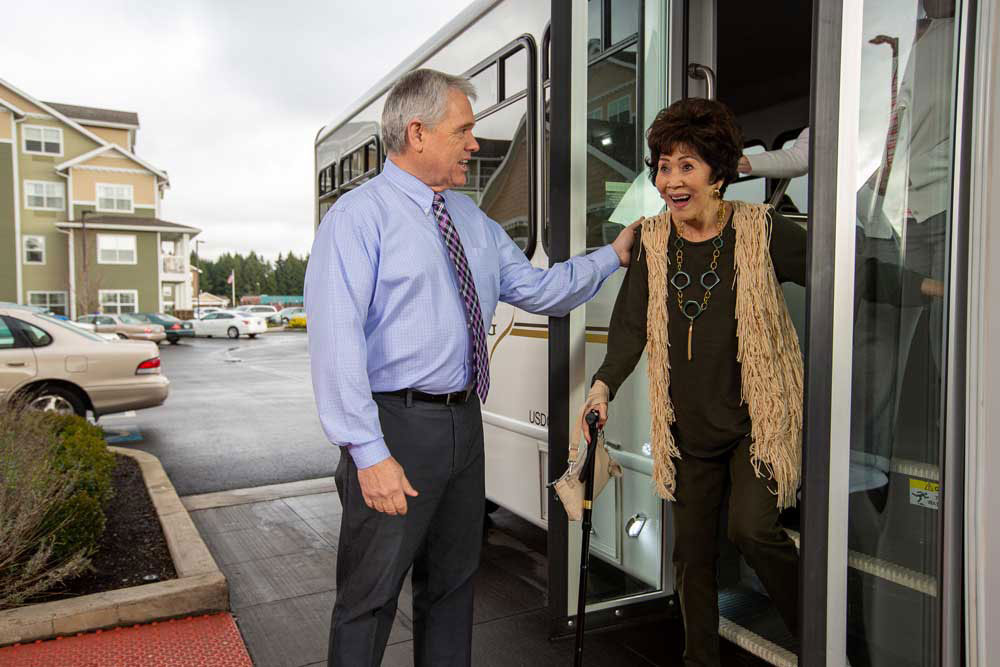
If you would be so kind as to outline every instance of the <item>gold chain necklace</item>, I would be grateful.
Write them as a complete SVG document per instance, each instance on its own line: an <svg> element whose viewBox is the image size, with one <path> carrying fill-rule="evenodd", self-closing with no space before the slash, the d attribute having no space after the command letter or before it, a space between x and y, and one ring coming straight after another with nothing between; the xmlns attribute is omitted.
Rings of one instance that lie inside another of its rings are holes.
<svg viewBox="0 0 1000 667"><path fill-rule="evenodd" d="M683 297L683 290L690 286L692 281L690 275L683 270L684 233L686 228L684 221L677 221L678 228L675 243L677 266L677 270L670 280L671 285L677 290L677 300L680 311L689 321L689 326L687 346L687 357L690 362L692 358L692 343L694 322L708 307L712 292L721 280L716 271L720 254L724 244L722 236L725 224L725 207L721 198L718 207L717 223L718 233L712 241L713 247L713 255L708 270L700 276L700 284L705 290L702 301L690 300L685 301Z"/></svg>

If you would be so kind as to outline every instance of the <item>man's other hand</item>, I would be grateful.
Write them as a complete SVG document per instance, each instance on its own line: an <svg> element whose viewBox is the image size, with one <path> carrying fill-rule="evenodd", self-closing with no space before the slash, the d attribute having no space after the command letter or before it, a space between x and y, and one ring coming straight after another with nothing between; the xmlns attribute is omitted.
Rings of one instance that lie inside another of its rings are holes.
<svg viewBox="0 0 1000 667"><path fill-rule="evenodd" d="M631 257L631 251L634 244L636 232L646 218L640 218L623 229L611 245L617 254L619 258L621 266L626 267L629 265Z"/></svg>
<svg viewBox="0 0 1000 667"><path fill-rule="evenodd" d="M371 509L391 515L405 515L407 511L406 496L416 497L419 493L410 485L402 467L392 456L370 467L358 470L358 479L365 502Z"/></svg>

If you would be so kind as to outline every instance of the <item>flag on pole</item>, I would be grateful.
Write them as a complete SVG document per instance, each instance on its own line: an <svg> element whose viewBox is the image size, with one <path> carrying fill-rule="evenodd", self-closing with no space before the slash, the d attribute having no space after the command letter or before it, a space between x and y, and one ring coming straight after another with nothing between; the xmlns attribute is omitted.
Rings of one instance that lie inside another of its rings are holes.
<svg viewBox="0 0 1000 667"><path fill-rule="evenodd" d="M227 278L227 284L230 285L234 283L235 276L234 275L234 269L232 269L230 274Z"/></svg>

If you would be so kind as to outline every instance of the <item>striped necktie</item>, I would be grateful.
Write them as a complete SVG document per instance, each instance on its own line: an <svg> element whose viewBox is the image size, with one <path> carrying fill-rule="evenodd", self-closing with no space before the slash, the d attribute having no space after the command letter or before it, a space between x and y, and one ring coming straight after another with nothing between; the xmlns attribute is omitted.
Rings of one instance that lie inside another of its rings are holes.
<svg viewBox="0 0 1000 667"><path fill-rule="evenodd" d="M474 367L476 393L484 403L489 390L489 361L487 353L484 326L480 302L469 266L460 238L446 209L443 194L435 193L432 208L438 226L454 268L458 289L464 303L472 351L472 362Z"/></svg>

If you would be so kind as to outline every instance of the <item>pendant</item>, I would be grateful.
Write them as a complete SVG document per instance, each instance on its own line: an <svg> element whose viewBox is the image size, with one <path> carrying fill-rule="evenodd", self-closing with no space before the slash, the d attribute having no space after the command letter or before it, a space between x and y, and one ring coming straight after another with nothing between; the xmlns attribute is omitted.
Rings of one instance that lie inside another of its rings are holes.
<svg viewBox="0 0 1000 667"><path fill-rule="evenodd" d="M692 358L692 342L693 328L694 320L692 319L689 324L689 328L687 346L687 358L689 362Z"/></svg>

